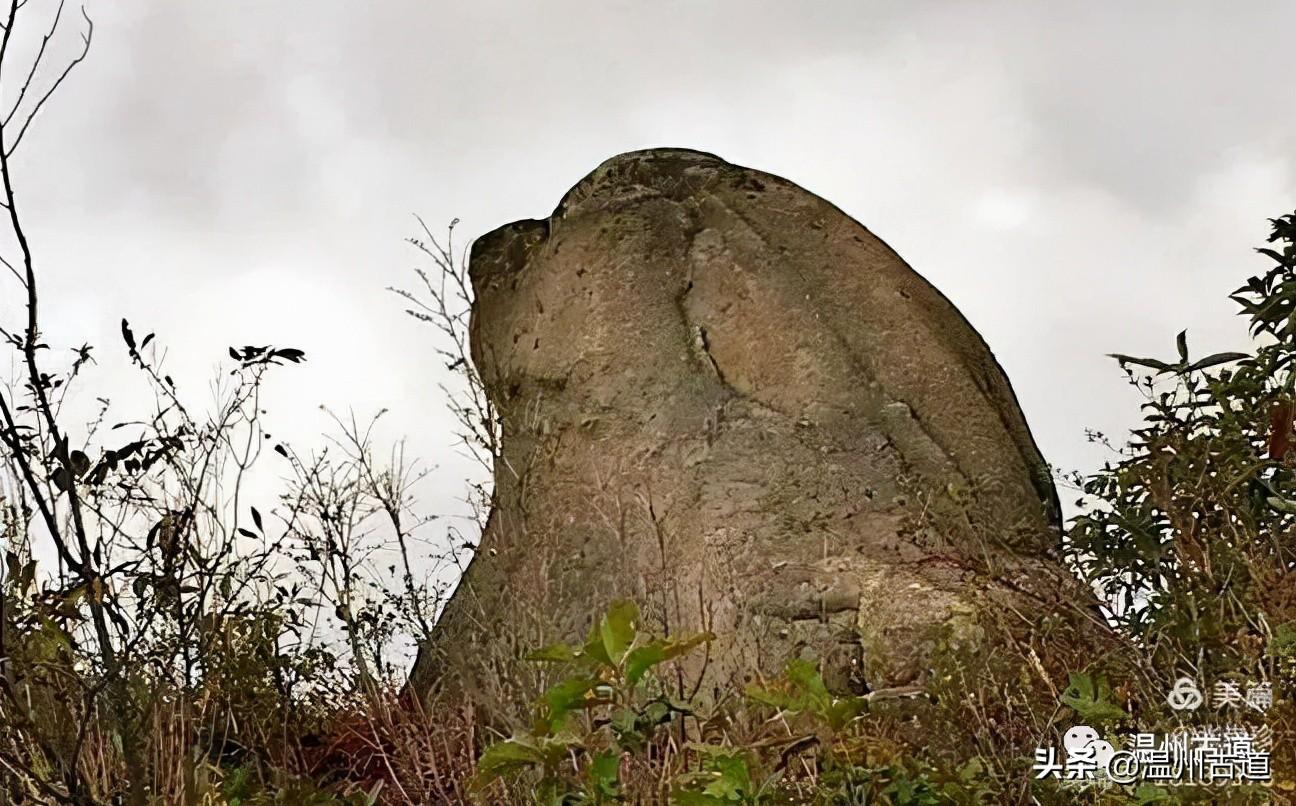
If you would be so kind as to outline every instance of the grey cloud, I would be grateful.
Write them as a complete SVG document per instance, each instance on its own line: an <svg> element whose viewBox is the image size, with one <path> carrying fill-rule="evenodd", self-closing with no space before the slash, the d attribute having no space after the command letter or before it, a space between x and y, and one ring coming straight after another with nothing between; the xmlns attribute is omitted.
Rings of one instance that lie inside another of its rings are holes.
<svg viewBox="0 0 1296 806"><path fill-rule="evenodd" d="M415 256L400 243L418 211L434 224L461 216L466 235L549 211L563 191L601 160L620 151L652 145L690 145L787 177L834 201L887 239L980 327L1010 373L1047 457L1064 467L1092 467L1103 454L1082 440L1086 424L1116 432L1130 425L1137 405L1104 352L1162 352L1184 326L1203 349L1234 346L1242 333L1224 296L1252 265L1247 251L1264 233L1263 219L1296 205L1291 158L1296 119L1280 37L1296 23L1291 4L1138 3L572 2L153 2L118 0L90 5L99 27L94 52L26 144L19 176L43 269L54 339L115 345L116 319L125 314L172 345L177 372L201 382L229 342L291 340L312 355L276 392L279 410L305 441L322 422L293 414L319 405L392 408L390 432L411 434L411 448L443 466L428 494L433 509L451 506L468 465L455 456L435 390L444 376L426 330L405 319L384 286L406 283ZM104 360L103 382L128 394L123 365Z"/></svg>

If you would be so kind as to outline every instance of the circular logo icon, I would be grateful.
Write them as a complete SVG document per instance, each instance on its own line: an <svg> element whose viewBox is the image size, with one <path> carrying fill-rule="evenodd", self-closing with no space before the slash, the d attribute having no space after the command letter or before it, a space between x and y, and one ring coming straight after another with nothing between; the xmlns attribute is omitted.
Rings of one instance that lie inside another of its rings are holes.
<svg viewBox="0 0 1296 806"><path fill-rule="evenodd" d="M1172 709L1179 710L1194 710L1203 704L1203 696L1196 684L1191 678L1184 677L1177 680L1167 697L1167 702Z"/></svg>

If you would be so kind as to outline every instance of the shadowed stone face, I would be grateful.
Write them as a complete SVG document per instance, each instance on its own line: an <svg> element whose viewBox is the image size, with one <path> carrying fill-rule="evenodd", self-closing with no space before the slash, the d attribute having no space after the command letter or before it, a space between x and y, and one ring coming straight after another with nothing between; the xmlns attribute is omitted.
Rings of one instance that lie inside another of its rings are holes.
<svg viewBox="0 0 1296 806"><path fill-rule="evenodd" d="M553 639L578 639L610 598L634 597L659 633L710 629L719 636L706 659L688 670L703 690L777 670L793 655L821 659L826 680L844 692L921 682L934 629L969 622L1000 591L987 569L1029 569L1052 556L1057 542L1057 497L1006 378L982 339L947 300L869 231L820 198L780 178L686 150L654 150L615 156L574 186L548 220L512 223L479 239L471 252L473 357L504 420L503 456L495 475L498 500L480 549L415 672L421 681L452 672L483 686L484 662Z"/></svg>

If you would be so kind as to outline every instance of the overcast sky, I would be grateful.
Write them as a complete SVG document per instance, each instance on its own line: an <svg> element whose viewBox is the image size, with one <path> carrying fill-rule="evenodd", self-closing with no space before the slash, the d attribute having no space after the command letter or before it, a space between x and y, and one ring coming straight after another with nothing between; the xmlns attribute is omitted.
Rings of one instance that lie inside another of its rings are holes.
<svg viewBox="0 0 1296 806"><path fill-rule="evenodd" d="M432 511L461 496L466 464L454 458L431 331L408 318L385 286L409 284L417 256L401 239L414 232L413 212L436 224L458 217L469 238L515 219L547 216L563 192L601 161L619 152L653 146L686 146L786 177L835 203L877 233L950 298L984 335L1010 376L1046 458L1063 468L1094 469L1104 456L1083 437L1086 426L1118 433L1132 425L1138 402L1105 352L1169 355L1182 327L1196 353L1239 347L1245 331L1226 295L1264 262L1248 251L1267 234L1266 218L1296 209L1296 104L1291 103L1293 3L1089 2L1010 3L726 2L282 2L90 0L97 31L91 55L25 142L17 168L19 192L40 263L48 341L100 344L96 387L126 401L134 388L116 330L122 316L169 347L171 369L199 390L230 344L271 343L303 348L310 363L283 371L270 393L271 427L305 447L323 422L316 408L391 409L388 435L408 434L412 450L440 469L424 495Z"/></svg>

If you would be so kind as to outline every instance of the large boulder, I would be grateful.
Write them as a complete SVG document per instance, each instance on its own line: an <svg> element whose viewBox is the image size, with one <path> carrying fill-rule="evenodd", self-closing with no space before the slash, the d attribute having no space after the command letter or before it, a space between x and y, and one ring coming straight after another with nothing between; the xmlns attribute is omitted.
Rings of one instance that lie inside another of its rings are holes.
<svg viewBox="0 0 1296 806"><path fill-rule="evenodd" d="M457 690L503 698L500 679L526 649L555 639L580 639L610 599L637 600L652 631L678 633L709 629L719 638L687 671L700 692L778 671L790 656L818 658L832 687L855 692L924 682L937 634L1009 605L1038 612L1038 591L1057 590L1058 506L1054 488L1006 377L982 338L952 304L875 235L831 204L784 179L690 150L657 149L614 156L574 186L549 218L511 223L478 239L471 252L473 358L503 421L502 452L495 471L496 503L480 547L415 669L416 687L454 679Z"/></svg>

